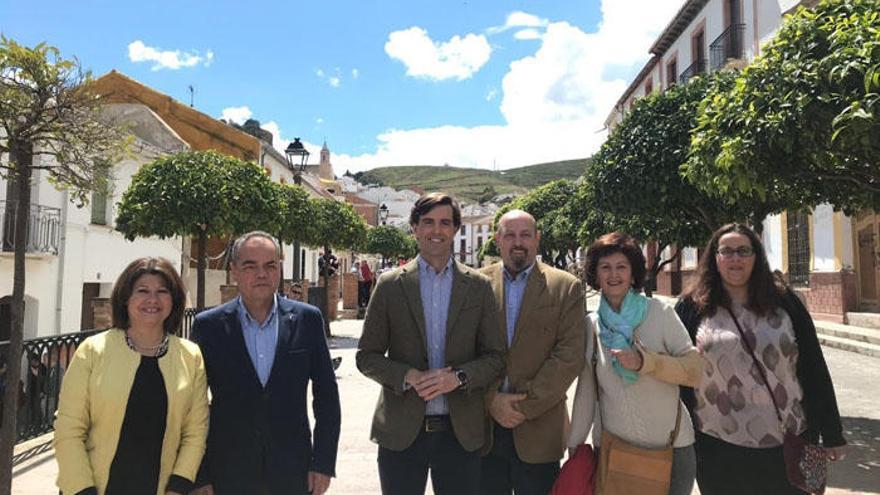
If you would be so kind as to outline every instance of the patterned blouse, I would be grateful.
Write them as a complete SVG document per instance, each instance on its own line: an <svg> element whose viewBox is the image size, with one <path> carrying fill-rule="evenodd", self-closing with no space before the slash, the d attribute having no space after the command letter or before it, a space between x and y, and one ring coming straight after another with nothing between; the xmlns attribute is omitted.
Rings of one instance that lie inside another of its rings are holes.
<svg viewBox="0 0 880 495"><path fill-rule="evenodd" d="M704 360L704 370L701 382L695 390L697 399L695 424L699 431L738 446L760 448L781 446L783 439L783 432L776 414L776 410L761 376L727 309L719 308L715 315L702 321L697 333L697 346ZM734 305L733 311L764 369L781 411L786 429L800 434L806 427L805 415L801 406L802 390L796 376L798 351L790 318L781 308L761 317L740 305Z"/></svg>

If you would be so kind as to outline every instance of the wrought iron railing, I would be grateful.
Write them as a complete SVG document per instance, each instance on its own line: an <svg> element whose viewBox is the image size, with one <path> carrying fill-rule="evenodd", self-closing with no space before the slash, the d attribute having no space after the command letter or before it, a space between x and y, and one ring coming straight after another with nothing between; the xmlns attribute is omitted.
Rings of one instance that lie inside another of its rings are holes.
<svg viewBox="0 0 880 495"><path fill-rule="evenodd" d="M68 365L77 347L88 337L105 330L98 329L24 340L21 366L27 369L25 373L18 373L15 366L8 364L8 341L0 341L0 369L5 365L5 372L0 378L1 387L17 386L19 390L17 443L33 438L53 430L54 416L57 408L61 382ZM186 307L180 329L177 334L183 338L189 338L194 316L204 309ZM0 414L2 414L2 393L0 393ZM16 386L14 377L21 377Z"/></svg>
<svg viewBox="0 0 880 495"><path fill-rule="evenodd" d="M706 72L706 59L699 59L694 62L680 74L679 78L679 82L684 85L688 80L697 75L702 74Z"/></svg>
<svg viewBox="0 0 880 495"><path fill-rule="evenodd" d="M57 254L62 226L62 221L59 208L50 207L36 204L31 204L22 209L16 201L0 201L0 228L0 250L9 252L15 249L15 224L20 212L28 216L28 231L25 251L32 253L42 253Z"/></svg>
<svg viewBox="0 0 880 495"><path fill-rule="evenodd" d="M744 58L744 46L745 24L740 23L738 24L732 24L726 29L710 45L710 70L714 72L724 67L729 60L736 60Z"/></svg>
<svg viewBox="0 0 880 495"><path fill-rule="evenodd" d="M789 211L787 217L788 276L788 283L795 287L809 287L810 267L811 258L809 232L809 217L807 212L795 212Z"/></svg>

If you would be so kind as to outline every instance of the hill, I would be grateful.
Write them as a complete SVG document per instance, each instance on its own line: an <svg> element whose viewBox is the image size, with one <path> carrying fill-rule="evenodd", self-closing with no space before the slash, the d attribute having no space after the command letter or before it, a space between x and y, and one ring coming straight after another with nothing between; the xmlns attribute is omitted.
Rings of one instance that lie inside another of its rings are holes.
<svg viewBox="0 0 880 495"><path fill-rule="evenodd" d="M427 191L439 190L451 193L464 200L477 201L488 199L496 195L509 193L520 194L551 181L562 178L574 180L581 176L587 163L587 159L581 159L539 164L500 171L482 169L445 166L409 166L379 167L356 175L358 181L363 184L371 184L388 186L396 189L415 188Z"/></svg>

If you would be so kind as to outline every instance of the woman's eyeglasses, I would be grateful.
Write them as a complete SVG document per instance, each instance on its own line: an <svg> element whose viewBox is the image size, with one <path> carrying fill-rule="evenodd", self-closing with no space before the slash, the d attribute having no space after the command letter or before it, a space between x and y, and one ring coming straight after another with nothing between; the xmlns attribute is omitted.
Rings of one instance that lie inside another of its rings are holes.
<svg viewBox="0 0 880 495"><path fill-rule="evenodd" d="M742 258L747 258L752 256L756 253L753 248L749 246L741 246L735 249L727 247L723 247L717 250L717 254L725 259L729 259L736 255L737 257Z"/></svg>

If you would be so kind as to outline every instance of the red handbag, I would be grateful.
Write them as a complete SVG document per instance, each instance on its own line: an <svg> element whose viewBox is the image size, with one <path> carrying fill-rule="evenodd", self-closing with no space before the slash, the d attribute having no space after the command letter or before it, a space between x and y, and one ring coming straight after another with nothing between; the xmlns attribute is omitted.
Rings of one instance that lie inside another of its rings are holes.
<svg viewBox="0 0 880 495"><path fill-rule="evenodd" d="M590 445L584 444L578 446L575 452L563 465L549 495L594 495L595 474L597 466L596 453Z"/></svg>

